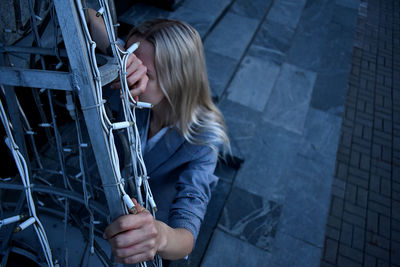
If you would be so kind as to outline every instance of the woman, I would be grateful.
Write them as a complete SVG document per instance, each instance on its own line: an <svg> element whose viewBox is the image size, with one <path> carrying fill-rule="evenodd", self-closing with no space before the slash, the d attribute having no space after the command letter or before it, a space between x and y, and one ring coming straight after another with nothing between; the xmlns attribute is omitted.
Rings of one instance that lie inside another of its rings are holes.
<svg viewBox="0 0 400 267"><path fill-rule="evenodd" d="M141 131L145 163L150 177L149 181L159 210L156 219L144 208L139 214L121 216L106 228L104 236L108 240L117 261L127 264L150 260L157 253L164 259L173 260L183 258L191 252L198 234L201 222L204 216L212 187L216 184L217 178L213 174L217 160L219 148L224 152L229 151L229 143L221 113L211 100L201 39L196 30L185 23L173 20L160 19L147 22L133 29L128 36L126 47L140 41L140 46L129 59L127 70L128 74L128 84L134 97L138 96L140 101L153 103L152 111L138 110L137 123ZM118 88L118 84L114 84L114 88Z"/></svg>

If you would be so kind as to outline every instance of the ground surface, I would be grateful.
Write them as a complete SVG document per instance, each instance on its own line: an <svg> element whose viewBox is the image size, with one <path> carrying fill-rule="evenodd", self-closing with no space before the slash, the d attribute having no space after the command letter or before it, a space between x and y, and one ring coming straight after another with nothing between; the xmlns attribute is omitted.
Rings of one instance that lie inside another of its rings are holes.
<svg viewBox="0 0 400 267"><path fill-rule="evenodd" d="M221 179L215 190L194 251L188 259L172 263L173 266L400 266L400 81L399 2L391 0L258 0L183 0L175 11L170 12L142 4L135 4L119 17L122 24L135 25L150 18L167 17L187 21L197 29L203 38L211 87L214 98L225 117L231 139L234 157L245 160L238 171L221 163L216 170Z"/></svg>

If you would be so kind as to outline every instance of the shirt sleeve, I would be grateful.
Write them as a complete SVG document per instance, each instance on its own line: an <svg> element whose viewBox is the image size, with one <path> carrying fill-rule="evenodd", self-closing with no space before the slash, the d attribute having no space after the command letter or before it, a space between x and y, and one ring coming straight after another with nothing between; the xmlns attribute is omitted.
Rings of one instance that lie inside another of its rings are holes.
<svg viewBox="0 0 400 267"><path fill-rule="evenodd" d="M213 174L216 166L217 158L217 153L210 148L202 145L195 155L194 159L187 164L186 168L180 173L176 186L177 193L171 206L169 214L169 225L174 228L183 228L189 230L193 235L195 241L196 241L202 221L206 212L207 206L211 196L211 190L217 183L218 177Z"/></svg>

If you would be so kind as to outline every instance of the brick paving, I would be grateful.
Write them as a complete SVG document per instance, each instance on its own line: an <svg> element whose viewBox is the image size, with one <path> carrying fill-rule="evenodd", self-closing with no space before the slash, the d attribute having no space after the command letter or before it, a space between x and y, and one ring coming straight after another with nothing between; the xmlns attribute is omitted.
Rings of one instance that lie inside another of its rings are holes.
<svg viewBox="0 0 400 267"><path fill-rule="evenodd" d="M400 2L388 0L362 0L360 5L347 95L336 162L336 168L332 191L331 205L327 224L323 255L321 261L321 266L400 266L400 47L399 20Z"/></svg>

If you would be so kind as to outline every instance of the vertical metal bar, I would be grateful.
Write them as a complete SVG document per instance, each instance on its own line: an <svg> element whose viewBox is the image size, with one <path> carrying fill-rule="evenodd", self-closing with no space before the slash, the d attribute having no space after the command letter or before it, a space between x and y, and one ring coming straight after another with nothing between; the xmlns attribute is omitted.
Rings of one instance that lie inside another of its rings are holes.
<svg viewBox="0 0 400 267"><path fill-rule="evenodd" d="M95 86L92 78L93 76L89 63L88 55L83 34L76 9L75 4L73 0L55 0L54 2L60 27L63 35L71 69L72 75L78 88L76 88L82 107L89 107L95 105ZM99 115L96 108L82 110L85 120L94 152L102 183L107 185L114 184L115 180L109 151L107 147L106 137L103 131ZM105 186L104 189L110 213L111 220L115 220L118 217L124 214L121 198L117 186Z"/></svg>
<svg viewBox="0 0 400 267"><path fill-rule="evenodd" d="M24 133L22 125L21 117L19 111L16 95L14 87L8 86L4 86L7 109L13 127L15 138L16 144L18 145L19 149L24 157L28 160L28 153L27 155L26 145L24 137ZM0 56L0 66L10 66L7 55L2 55L4 56Z"/></svg>

